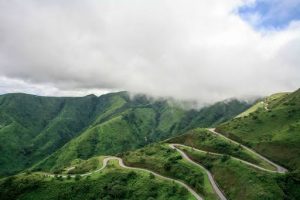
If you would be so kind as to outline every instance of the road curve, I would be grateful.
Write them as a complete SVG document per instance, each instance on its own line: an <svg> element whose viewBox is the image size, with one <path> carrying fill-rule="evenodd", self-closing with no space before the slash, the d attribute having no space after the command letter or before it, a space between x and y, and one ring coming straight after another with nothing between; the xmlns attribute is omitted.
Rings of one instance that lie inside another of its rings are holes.
<svg viewBox="0 0 300 200"><path fill-rule="evenodd" d="M98 172L102 170L106 167L109 160L118 160L119 164L122 168L134 170L137 170L146 172L151 173L156 176L162 179L175 182L178 184L179 184L185 188L198 200L204 200L200 195L196 193L193 189L183 182L178 180L163 176L157 173L147 169L132 167L126 166L121 158L112 156L111 156L103 159L103 163L102 167L94 171L88 173L82 174L76 174L82 176L87 176ZM47 176L52 177L59 176L63 178L67 178L68 176L73 177L77 176L75 175L58 175L50 174L46 173Z"/></svg>
<svg viewBox="0 0 300 200"><path fill-rule="evenodd" d="M177 150L182 156L184 158L190 162L198 166L204 170L207 174L210 182L215 192L218 196L220 200L227 200L227 199L223 193L219 188L212 175L207 169L198 163L197 163L192 160L181 150L176 147L177 144L169 144L169 146L173 149Z"/></svg>
<svg viewBox="0 0 300 200"><path fill-rule="evenodd" d="M189 186L183 182L178 180L163 176L157 173L147 169L132 167L126 166L121 158L112 156L110 156L103 159L103 163L102 167L94 171L82 174L72 175L57 175L44 173L48 176L52 177L59 176L65 178L69 177L74 177L78 175L82 176L87 176L98 172L102 170L106 167L109 160L118 160L119 164L122 168L143 171L151 173L156 176L162 179L175 182L186 188L197 200L203 200L203 198L198 194ZM217 132L216 132L214 128L207 129L217 135L232 142L233 143L240 145L244 148L251 152L272 165L276 167L276 171L269 170L248 162L235 157L231 157L248 165L256 168L262 170L275 173L286 173L288 170L276 164L265 157L261 155L255 151ZM169 144L170 148L177 150L182 156L183 158L192 163L202 168L207 174L210 182L215 192L221 200L227 200L227 199L224 194L220 189L214 179L212 175L206 168L190 159L184 152L176 147L177 146L190 147L185 145L179 144ZM206 153L208 152L201 150L193 148L197 151ZM218 155L223 155L218 153L209 152L208 153Z"/></svg>
<svg viewBox="0 0 300 200"><path fill-rule="evenodd" d="M203 200L203 198L193 190L193 189L183 182L178 180L163 176L150 170L146 169L139 168L133 167L129 167L124 164L122 159L121 158L117 158L119 161L119 165L124 168L137 170L144 171L151 173L160 178L163 179L176 182L177 183L181 185L187 189L197 200Z"/></svg>
<svg viewBox="0 0 300 200"><path fill-rule="evenodd" d="M286 173L288 170L285 168L273 162L267 158L265 157L253 150L244 145L237 142L227 137L222 134L215 131L215 128L209 128L208 130L215 134L228 140L232 142L233 143L240 145L244 148L253 153L259 157L272 165L276 167L278 173Z"/></svg>
<svg viewBox="0 0 300 200"><path fill-rule="evenodd" d="M275 171L267 169L264 168L249 162L232 156L230 156L231 158L241 162L252 167L265 171L273 173L278 173L277 169L276 171ZM181 144L172 144L175 146L180 146L189 148L193 148L193 150L204 153L208 153L213 155L217 155L221 156L225 154L223 154L211 152L206 151L202 150L192 147Z"/></svg>

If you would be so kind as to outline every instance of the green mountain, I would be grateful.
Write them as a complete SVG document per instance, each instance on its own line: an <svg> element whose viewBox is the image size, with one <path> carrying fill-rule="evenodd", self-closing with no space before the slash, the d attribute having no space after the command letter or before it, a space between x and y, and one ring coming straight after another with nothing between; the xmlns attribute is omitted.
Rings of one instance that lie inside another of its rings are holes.
<svg viewBox="0 0 300 200"><path fill-rule="evenodd" d="M24 200L54 200L52 199L67 200L72 199L76 200L89 199L114 200L118 199L127 200L155 200L153 199L163 200L167 199L174 200L179 200L183 199L192 200L196 199L184 188L173 182L159 179L152 174L134 170L120 169L117 163L111 161L105 169L99 173L84 177L77 176L73 177L62 178L58 176L54 177L47 177L40 173L26 174L21 174L0 180L0 200L7 200L17 199Z"/></svg>
<svg viewBox="0 0 300 200"><path fill-rule="evenodd" d="M263 101L259 102L251 108L237 117L222 124L217 126L217 130L225 135L250 147L269 158L291 170L300 170L300 125L300 88L298 90L292 93L279 93L266 98Z"/></svg>
<svg viewBox="0 0 300 200"><path fill-rule="evenodd" d="M32 166L36 169L51 170L60 170L71 161L77 158L86 159L95 155L113 155L125 151L140 148L150 143L162 140L181 133L188 129L196 127L208 127L226 121L249 107L248 103L235 100L217 103L198 110L187 110L178 105L165 100L152 100L141 94L132 98L125 92L106 94L99 97L92 95L81 97L43 97L25 94L10 94L0 95L0 155L0 176L14 174Z"/></svg>
<svg viewBox="0 0 300 200"><path fill-rule="evenodd" d="M300 140L300 89L292 93L278 93L258 101L252 106L234 99L207 106L197 110L184 108L174 101L150 99L143 95L139 95L132 98L125 92L108 94L98 97L92 95L78 98L65 98L43 97L19 94L0 95L0 108L1 114L0 125L0 152L3 156L0 161L1 166L6 166L1 170L2 175L13 174L23 170L23 173L0 179L0 199L169 199L194 199L200 196L206 200L228 199L239 200L275 199L282 200L296 200L300 198L299 148ZM201 127L217 127L216 132ZM285 166L289 171L282 170L277 164Z"/></svg>

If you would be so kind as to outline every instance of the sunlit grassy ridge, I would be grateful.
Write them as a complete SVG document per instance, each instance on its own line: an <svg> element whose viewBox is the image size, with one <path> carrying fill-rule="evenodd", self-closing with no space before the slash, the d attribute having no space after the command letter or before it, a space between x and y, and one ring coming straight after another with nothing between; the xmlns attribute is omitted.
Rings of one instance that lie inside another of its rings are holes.
<svg viewBox="0 0 300 200"><path fill-rule="evenodd" d="M198 110L186 110L175 103L170 104L167 100L158 100L150 99L143 95L138 95L132 98L125 92L119 92L104 95L97 97L93 95L82 97L45 97L23 94L12 94L0 95L0 155L0 176L13 174L33 166L45 170L58 170L63 168L71 161L76 158L85 159L97 155L109 155L132 149L140 148L146 144L162 140L182 132L187 128L195 126L209 126L216 123L222 122L248 107L248 103L236 101L220 103ZM203 117L204 114L212 116L207 119Z"/></svg>
<svg viewBox="0 0 300 200"><path fill-rule="evenodd" d="M103 164L103 161L104 157L102 156L98 156L100 157L93 157L87 160L77 159L73 160L68 167L65 168L62 172L62 173L69 174L82 174L95 171L96 170L101 168Z"/></svg>
<svg viewBox="0 0 300 200"><path fill-rule="evenodd" d="M145 172L132 172L120 168L116 160L110 161L107 169L100 173L94 173L87 178L68 179L54 178L53 180L42 176L44 172L68 174L79 174L94 171L102 166L103 156L116 155L122 157L127 165L148 169L169 177L185 182L206 199L218 199L211 185L204 169L182 158L179 152L169 147L169 143L180 143L191 147L180 147L195 161L202 165L212 173L217 183L229 199L284 199L295 200L300 199L299 155L300 92L282 93L265 98L259 106L256 105L230 121L218 126L217 130L237 141L247 145L276 162L289 168L290 172L282 175L258 169L233 158L234 157L244 160L270 170L276 169L250 151L205 129L195 127L211 127L232 118L248 108L248 104L235 100L217 103L199 110L186 110L165 100L152 100L142 95L132 98L123 92L96 97L92 95L80 98L49 98L15 94L0 96L0 152L2 156L0 160L2 174L12 173L27 168L26 173L32 173L27 169L43 172L28 174L24 174L0 180L0 199L69 199L174 199L194 199L186 190L171 182L162 181ZM191 148L192 147L206 151L222 154L202 153Z"/></svg>
<svg viewBox="0 0 300 200"><path fill-rule="evenodd" d="M200 152L193 149L189 147L178 147L181 149L191 158L195 161L202 165L210 171L221 188L229 199L241 200L248 199L246 200L269 199L275 200L284 199L285 196L283 190L280 186L281 183L280 178L285 176L260 170L245 164L237 160L233 159L229 156L223 155L215 155L207 153Z"/></svg>
<svg viewBox="0 0 300 200"><path fill-rule="evenodd" d="M230 155L241 159L257 165L270 170L275 170L275 167L257 156L251 152L239 145L233 143L219 136L214 134L206 129L199 128L189 131L182 135L166 140L170 143L175 143L182 144L202 150L212 152Z"/></svg>
<svg viewBox="0 0 300 200"><path fill-rule="evenodd" d="M245 117L258 110L267 109L271 106L279 102L290 93L284 92L286 93L277 93L270 96L266 97L263 99L259 101L252 106L250 108L236 116L236 118L243 117Z"/></svg>
<svg viewBox="0 0 300 200"><path fill-rule="evenodd" d="M109 161L108 166L102 171L86 177L64 178L52 178L46 177L42 174L38 173L28 174L22 174L4 179L0 180L0 199L5 200L15 199L26 200L38 200L42 199L47 200L57 199L66 200L73 199L77 200L88 199L103 199L107 200L118 199L147 200L152 199L167 200L179 200L181 199L194 200L194 197L184 188L172 182L163 180L153 176L148 173L120 168L116 161Z"/></svg>
<svg viewBox="0 0 300 200"><path fill-rule="evenodd" d="M300 89L290 94L285 93L285 94L274 95L267 99L267 109L264 108L258 109L247 116L230 120L230 121L220 125L217 128L218 131L231 138L247 145L276 162L292 170L300 169L300 113Z"/></svg>
<svg viewBox="0 0 300 200"><path fill-rule="evenodd" d="M189 162L182 158L180 154L175 150L170 148L167 144L160 143L158 144L149 145L141 149L132 152L124 153L122 156L124 160L127 165L149 169L158 173L175 179L184 181L187 184L193 188L206 199L212 200L214 199L218 199L208 179L208 177L205 171L197 166Z"/></svg>

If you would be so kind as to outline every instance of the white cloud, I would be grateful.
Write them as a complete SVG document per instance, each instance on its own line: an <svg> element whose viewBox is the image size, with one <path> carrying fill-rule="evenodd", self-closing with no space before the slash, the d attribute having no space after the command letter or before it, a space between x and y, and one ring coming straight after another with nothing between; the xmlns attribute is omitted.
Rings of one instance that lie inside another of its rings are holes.
<svg viewBox="0 0 300 200"><path fill-rule="evenodd" d="M90 94L94 94L98 96L111 92L116 92L116 90L104 89L86 89L66 90L62 90L57 88L51 84L39 84L29 83L22 80L17 79L13 79L4 77L0 77L0 96L1 94L12 93L23 93L34 94L44 96L84 96Z"/></svg>
<svg viewBox="0 0 300 200"><path fill-rule="evenodd" d="M263 33L257 32L239 17L234 10L245 1L233 0L222 1L212 0L208 3L203 0L195 0L181 1L177 0L127 1L108 0L100 1L93 0L81 1L42 1L0 0L0 75L12 79L17 79L37 85L50 85L60 91L79 91L103 89L116 89L147 93L156 96L169 96L182 99L195 99L201 102L210 102L234 96L255 95L263 95L282 90L293 90L299 87L300 81L299 55L300 35L300 25L296 21L283 31L267 31ZM43 90L50 91L46 94L58 93L48 89ZM6 91L15 86L6 86Z"/></svg>

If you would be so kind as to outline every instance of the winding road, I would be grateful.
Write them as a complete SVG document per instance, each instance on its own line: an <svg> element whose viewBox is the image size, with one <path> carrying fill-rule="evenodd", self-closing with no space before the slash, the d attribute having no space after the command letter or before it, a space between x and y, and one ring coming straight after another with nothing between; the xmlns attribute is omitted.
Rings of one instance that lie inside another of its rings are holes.
<svg viewBox="0 0 300 200"><path fill-rule="evenodd" d="M227 137L222 134L215 131L215 128L212 128L208 129L208 130L217 135L227 140L231 141L231 142L241 146L242 147L247 150L254 154L260 158L264 160L275 167L276 167L278 173L286 173L288 170L285 168L273 162L267 158L263 156L255 151L249 148L244 145L237 142Z"/></svg>
<svg viewBox="0 0 300 200"><path fill-rule="evenodd" d="M221 134L217 132L216 132L214 128L207 129L215 134L232 142L233 143L240 145L247 150L256 155L260 158L264 160L275 167L276 167L277 170L275 171L267 169L264 168L254 164L240 159L235 157L231 157L234 159L243 162L243 163L258 169L274 173L286 173L288 170L283 167L276 164L265 157L261 155L255 151L233 140L228 138ZM221 200L227 200L227 199L224 194L218 186L212 175L206 168L190 159L184 152L175 146L190 147L185 145L179 144L169 144L169 145L172 149L176 149L182 156L184 158L190 162L202 168L207 174L210 182L214 190L218 196ZM222 154L205 151L194 148L193 149L200 152L201 152L213 154L218 155L222 155Z"/></svg>
<svg viewBox="0 0 300 200"><path fill-rule="evenodd" d="M192 160L181 150L177 148L176 149L176 144L169 144L170 147L177 150L182 156L184 158L190 162L198 166L204 170L207 174L210 182L214 190L221 200L227 200L227 199L223 193L219 188L212 175L208 170L201 165L197 163Z"/></svg>
<svg viewBox="0 0 300 200"><path fill-rule="evenodd" d="M179 184L185 188L198 200L204 200L200 195L195 192L192 188L183 182L178 180L163 176L157 173L147 169L132 167L126 166L121 158L112 156L110 156L103 159L103 163L102 167L94 171L88 173L82 174L77 174L83 177L86 176L88 176L101 171L102 170L106 167L109 160L118 160L119 164L122 168L133 170L137 170L146 172L151 173L156 176L164 180L175 182L178 184ZM62 175L46 174L47 176L52 177L59 176L63 178L67 178L68 176L73 177L77 176L75 175Z"/></svg>
<svg viewBox="0 0 300 200"><path fill-rule="evenodd" d="M74 177L78 175L82 176L88 176L98 172L102 170L106 167L109 160L118 160L119 164L122 168L147 172L151 173L156 176L162 179L175 182L179 184L185 188L198 200L203 200L203 198L198 194L189 186L182 181L167 177L147 169L126 166L121 158L112 156L110 156L103 159L103 163L102 167L94 171L82 174L72 175L62 175L64 174L58 175L44 173L48 176L52 177L59 176L65 178L69 177ZM243 163L261 170L270 172L275 173L286 173L288 170L283 167L278 165L268 159L251 149L217 132L213 128L207 129L217 135L236 144L240 145L247 150L251 152L272 165L276 167L276 171L269 170L249 162L240 159L232 156L232 158L237 160L243 162ZM189 162L194 164L203 169L207 174L210 182L215 192L218 196L220 200L228 200L225 196L214 179L212 174L204 167L198 163L190 159L183 151L176 147L180 146L185 147L191 147L186 145L178 144L169 144L169 147L178 151L184 159L185 159ZM216 155L222 155L222 154L205 151L194 148L193 149L200 152L208 153Z"/></svg>
<svg viewBox="0 0 300 200"><path fill-rule="evenodd" d="M241 162L245 164L258 169L261 170L273 173L280 173L280 172L264 168L249 162L232 156L230 156L231 158ZM204 153L208 153L213 155L217 155L221 156L225 154L216 153L214 152L210 152L202 150L192 147L181 144L173 144L171 145L178 146L189 148L193 148L193 150Z"/></svg>

